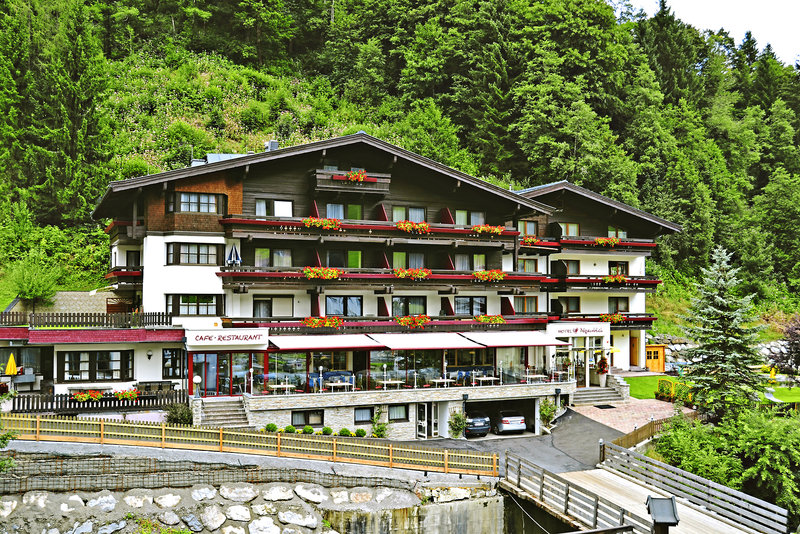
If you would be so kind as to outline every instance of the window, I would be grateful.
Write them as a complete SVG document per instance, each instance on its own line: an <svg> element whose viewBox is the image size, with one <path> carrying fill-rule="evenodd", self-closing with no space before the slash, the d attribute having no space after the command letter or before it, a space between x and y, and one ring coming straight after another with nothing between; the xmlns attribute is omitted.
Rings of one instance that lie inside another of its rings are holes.
<svg viewBox="0 0 800 534"><path fill-rule="evenodd" d="M292 267L292 258L291 249L274 249L272 252L272 262L274 267Z"/></svg>
<svg viewBox="0 0 800 534"><path fill-rule="evenodd" d="M59 377L63 382L80 381L116 381L133 379L133 350L125 351L80 351L58 352L58 359Z"/></svg>
<svg viewBox="0 0 800 534"><path fill-rule="evenodd" d="M477 271L478 270L486 270L486 254L473 254L472 259L473 263L472 268Z"/></svg>
<svg viewBox="0 0 800 534"><path fill-rule="evenodd" d="M363 297L359 296L326 296L326 306L325 311L327 316L363 316Z"/></svg>
<svg viewBox="0 0 800 534"><path fill-rule="evenodd" d="M609 261L609 275L628 275L629 271L629 263L626 261Z"/></svg>
<svg viewBox="0 0 800 534"><path fill-rule="evenodd" d="M327 267L333 267L361 268L361 251L332 250L327 252Z"/></svg>
<svg viewBox="0 0 800 534"><path fill-rule="evenodd" d="M128 267L137 266L141 266L140 254L140 250L130 250L126 252L126 266Z"/></svg>
<svg viewBox="0 0 800 534"><path fill-rule="evenodd" d="M358 204L343 204L329 203L326 207L326 217L340 219L349 219L358 220L362 219L362 212L363 214L362 206Z"/></svg>
<svg viewBox="0 0 800 534"><path fill-rule="evenodd" d="M224 203L224 196L216 194L202 193L176 192L169 195L167 199L166 208L167 212L181 212L218 214L223 212L222 207Z"/></svg>
<svg viewBox="0 0 800 534"><path fill-rule="evenodd" d="M629 311L629 297L609 297L609 302L608 307L609 313L625 313Z"/></svg>
<svg viewBox="0 0 800 534"><path fill-rule="evenodd" d="M255 257L254 259L255 267L271 267L271 252L269 248L255 248Z"/></svg>
<svg viewBox="0 0 800 534"><path fill-rule="evenodd" d="M623 239L627 238L627 231L621 228L608 225L608 237L615 237Z"/></svg>
<svg viewBox="0 0 800 534"><path fill-rule="evenodd" d="M392 312L394 316L420 315L426 313L426 298L421 296L404 296L398 297L396 296L392 298Z"/></svg>
<svg viewBox="0 0 800 534"><path fill-rule="evenodd" d="M536 236L538 227L536 221L527 221L523 220L518 222L518 230L522 236Z"/></svg>
<svg viewBox="0 0 800 534"><path fill-rule="evenodd" d="M354 408L354 424L358 424L371 423L372 419L374 415L374 408L370 407L363 407L359 408Z"/></svg>
<svg viewBox="0 0 800 534"><path fill-rule="evenodd" d="M274 200L274 216L279 217L293 217L293 201L288 201Z"/></svg>
<svg viewBox="0 0 800 534"><path fill-rule="evenodd" d="M559 300L561 302L564 313L580 313L580 297L560 297Z"/></svg>
<svg viewBox="0 0 800 534"><path fill-rule="evenodd" d="M388 408L388 421L408 421L408 405L403 404L401 405L390 405Z"/></svg>
<svg viewBox="0 0 800 534"><path fill-rule="evenodd" d="M456 296L454 300L455 302L455 315L482 315L486 314L487 305L486 304L486 297L464 297Z"/></svg>
<svg viewBox="0 0 800 534"><path fill-rule="evenodd" d="M566 266L566 271L568 275L580 275L580 260L562 260Z"/></svg>
<svg viewBox="0 0 800 534"><path fill-rule="evenodd" d="M253 298L253 317L260 318L267 318L272 317L272 299Z"/></svg>
<svg viewBox="0 0 800 534"><path fill-rule="evenodd" d="M469 212L466 210L455 210L455 224L465 226L468 224L469 216Z"/></svg>
<svg viewBox="0 0 800 534"><path fill-rule="evenodd" d="M270 209L269 211L268 201L264 199L256 199L255 204L255 215L260 217L264 217L270 215Z"/></svg>
<svg viewBox="0 0 800 534"><path fill-rule="evenodd" d="M253 317L257 318L284 317L293 315L293 305L294 299L290 296L274 296L270 297L255 295L253 298Z"/></svg>
<svg viewBox="0 0 800 534"><path fill-rule="evenodd" d="M167 243L167 265L219 265L224 256L224 252L223 245L188 243Z"/></svg>
<svg viewBox="0 0 800 534"><path fill-rule="evenodd" d="M481 211L455 210L455 224L464 226L471 225L478 225L485 224L486 217L485 212Z"/></svg>
<svg viewBox="0 0 800 534"><path fill-rule="evenodd" d="M425 222L425 208L415 207L393 206L392 213L393 222L398 222L404 220L408 220L412 222Z"/></svg>
<svg viewBox="0 0 800 534"><path fill-rule="evenodd" d="M185 350L176 348L174 349L162 349L162 379L183 378L186 376L187 362Z"/></svg>
<svg viewBox="0 0 800 534"><path fill-rule="evenodd" d="M534 296L524 296L522 297L514 297L514 307L515 313L520 314L534 314L538 312L538 297Z"/></svg>
<svg viewBox="0 0 800 534"><path fill-rule="evenodd" d="M538 272L538 259L520 258L518 260L518 272L534 273Z"/></svg>
<svg viewBox="0 0 800 534"><path fill-rule="evenodd" d="M299 428L306 426L322 426L324 421L324 410L308 410L306 411L292 411L291 416L292 426Z"/></svg>
<svg viewBox="0 0 800 534"><path fill-rule="evenodd" d="M400 251L392 253L392 268L423 268L425 265L425 258L423 253L412 253Z"/></svg>
<svg viewBox="0 0 800 534"><path fill-rule="evenodd" d="M579 236L579 225L576 223L570 223L564 222L559 224L562 231L562 236Z"/></svg>
<svg viewBox="0 0 800 534"><path fill-rule="evenodd" d="M167 313L171 315L218 316L223 315L223 309L224 295L167 295Z"/></svg>
<svg viewBox="0 0 800 534"><path fill-rule="evenodd" d="M485 270L486 266L486 254L455 254L454 261L455 269L463 271L478 270Z"/></svg>
<svg viewBox="0 0 800 534"><path fill-rule="evenodd" d="M275 216L276 217L293 217L293 202L289 200L257 199L255 201L255 215L259 217Z"/></svg>

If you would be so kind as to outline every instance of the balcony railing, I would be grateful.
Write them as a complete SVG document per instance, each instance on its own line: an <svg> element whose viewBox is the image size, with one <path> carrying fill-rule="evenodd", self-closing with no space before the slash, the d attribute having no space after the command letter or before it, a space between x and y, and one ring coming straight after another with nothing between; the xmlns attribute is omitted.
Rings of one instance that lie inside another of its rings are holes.
<svg viewBox="0 0 800 534"><path fill-rule="evenodd" d="M555 285L567 286L571 289L585 288L590 289L631 290L655 290L656 286L663 282L659 278L652 276L625 276L625 281L605 281L604 278L610 275L568 275L565 277L548 277L542 280L543 287L549 287Z"/></svg>
<svg viewBox="0 0 800 534"><path fill-rule="evenodd" d="M398 324L394 317L352 316L342 318L342 324L337 328L304 326L302 317L271 317L267 318L245 317L222 318L223 327L268 327L270 335L289 334L371 333L398 332L414 332L419 330ZM425 331L449 332L480 331L536 330L548 322L548 317L545 313L533 315L516 315L502 316L503 323L489 323L481 322L469 315L445 316L429 316L431 321L423 325Z"/></svg>
<svg viewBox="0 0 800 534"><path fill-rule="evenodd" d="M347 172L343 171L315 170L316 190L321 191L334 191L339 192L346 191L351 192L380 194L384 195L389 193L391 180L391 174L377 173L367 173L363 181L351 181L347 179Z"/></svg>
<svg viewBox="0 0 800 534"><path fill-rule="evenodd" d="M133 284L142 285L143 266L115 266L103 277L107 279L115 279L117 283L128 285Z"/></svg>
<svg viewBox="0 0 800 534"><path fill-rule="evenodd" d="M32 328L136 328L158 326L171 326L171 317L164 313L113 313L109 314L99 313L38 313L4 312L0 314L0 325L7 326L28 326Z"/></svg>
<svg viewBox="0 0 800 534"><path fill-rule="evenodd" d="M582 247L586 247L595 249L599 251L605 251L623 249L644 248L651 249L657 246L654 240L650 239L624 238L619 238L619 242L615 244L602 244L611 238L604 236L561 236L559 242L563 248Z"/></svg>
<svg viewBox="0 0 800 534"><path fill-rule="evenodd" d="M429 287L438 285L469 284L477 288L493 286L536 287L548 276L540 273L504 272L503 280L491 281L481 281L472 275L473 271L431 270L431 274L421 279L403 278L394 275L393 269L371 268L340 268L341 274L335 279L306 278L303 272L304 267L264 267L236 266L234 267L221 267L217 274L225 283L236 284L243 282L260 283L278 282L284 284L288 282L305 283L315 285L357 281L362 284L373 285L398 285L418 287Z"/></svg>
<svg viewBox="0 0 800 534"><path fill-rule="evenodd" d="M639 326L648 325L657 319L654 314L646 313L629 313L628 312L615 314L607 313L584 314L580 313L564 313L557 319L563 321L583 321L610 322L612 327L623 328L634 326ZM618 316L622 318L615 317L613 320L608 320L610 316Z"/></svg>

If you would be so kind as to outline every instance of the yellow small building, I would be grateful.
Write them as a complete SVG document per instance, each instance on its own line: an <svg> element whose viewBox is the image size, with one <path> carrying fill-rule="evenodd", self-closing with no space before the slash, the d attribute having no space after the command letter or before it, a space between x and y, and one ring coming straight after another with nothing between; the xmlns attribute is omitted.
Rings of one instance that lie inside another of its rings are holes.
<svg viewBox="0 0 800 534"><path fill-rule="evenodd" d="M665 351L666 345L662 344L648 344L646 347L646 366L649 371L656 372L665 372Z"/></svg>

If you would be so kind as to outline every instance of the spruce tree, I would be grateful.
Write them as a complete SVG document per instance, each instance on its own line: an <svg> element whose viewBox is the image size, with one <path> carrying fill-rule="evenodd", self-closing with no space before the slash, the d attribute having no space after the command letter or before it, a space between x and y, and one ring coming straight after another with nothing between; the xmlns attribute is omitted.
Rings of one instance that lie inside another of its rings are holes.
<svg viewBox="0 0 800 534"><path fill-rule="evenodd" d="M763 362L755 348L759 326L750 326L754 321L751 302L753 295L739 296L736 290L740 282L737 276L739 269L731 267L730 256L721 246L712 251L711 265L703 271L702 281L696 284L698 295L692 302L685 330L687 335L699 345L687 352L691 362L686 379L691 383L697 404L718 417L752 405L757 399L757 393L765 388L757 369Z"/></svg>

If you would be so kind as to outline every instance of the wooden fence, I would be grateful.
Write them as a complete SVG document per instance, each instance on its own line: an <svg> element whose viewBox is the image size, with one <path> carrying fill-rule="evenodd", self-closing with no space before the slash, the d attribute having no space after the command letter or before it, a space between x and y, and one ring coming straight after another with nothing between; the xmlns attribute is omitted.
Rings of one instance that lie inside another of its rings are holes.
<svg viewBox="0 0 800 534"><path fill-rule="evenodd" d="M605 443L602 448L601 459L603 467L628 476L644 484L655 487L702 507L732 522L741 528L746 528L753 532L765 534L785 534L788 526L788 513L785 509L730 488L650 458L613 444Z"/></svg>
<svg viewBox="0 0 800 534"><path fill-rule="evenodd" d="M43 412L66 413L149 410L163 408L170 404L177 403L188 404L188 393L184 390L177 391L158 391L150 393L140 393L136 400L117 399L113 393L105 393L102 398L96 401L89 400L81 402L74 399L72 395L66 394L47 395L43 394L19 394L12 399L11 413L29 413Z"/></svg>
<svg viewBox="0 0 800 534"><path fill-rule="evenodd" d="M504 489L515 489L520 490L559 516L565 516L591 529L599 529L622 527L632 528L636 534L651 534L652 521L648 518L642 518L598 495L536 465L512 453L507 453L505 469L506 476L501 485Z"/></svg>
<svg viewBox="0 0 800 534"><path fill-rule="evenodd" d="M17 433L17 439L41 441L59 441L140 446L239 453L351 463L436 472L491 476L498 476L498 455L464 450L435 449L371 439L229 430L222 428L179 426L154 423L131 423L115 421L9 414L1 414L0 419L2 430Z"/></svg>
<svg viewBox="0 0 800 534"><path fill-rule="evenodd" d="M651 439L662 432L664 423L669 422L672 417L651 421L640 427L635 429L631 432L615 439L611 442L615 445L626 448L634 447L645 441ZM688 419L693 420L698 419L700 416L696 411L682 414Z"/></svg>
<svg viewBox="0 0 800 534"><path fill-rule="evenodd" d="M29 317L29 324L31 328L44 327L89 327L112 328L132 328L154 326L171 326L171 317L165 313L32 313Z"/></svg>

